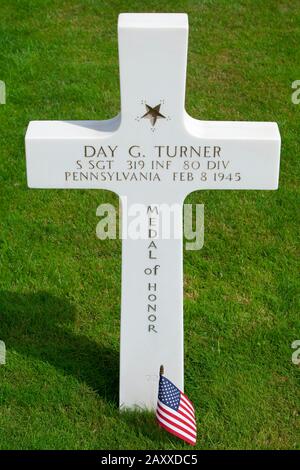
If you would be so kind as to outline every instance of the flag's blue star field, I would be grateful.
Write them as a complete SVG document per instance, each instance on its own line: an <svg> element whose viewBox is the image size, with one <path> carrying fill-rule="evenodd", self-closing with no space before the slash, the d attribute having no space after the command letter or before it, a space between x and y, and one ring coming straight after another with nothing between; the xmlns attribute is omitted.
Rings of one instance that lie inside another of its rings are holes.
<svg viewBox="0 0 300 470"><path fill-rule="evenodd" d="M179 407L180 401L180 390L173 384L167 379L163 376L160 377L160 382L159 393L158 397L160 401L174 410L177 411Z"/></svg>

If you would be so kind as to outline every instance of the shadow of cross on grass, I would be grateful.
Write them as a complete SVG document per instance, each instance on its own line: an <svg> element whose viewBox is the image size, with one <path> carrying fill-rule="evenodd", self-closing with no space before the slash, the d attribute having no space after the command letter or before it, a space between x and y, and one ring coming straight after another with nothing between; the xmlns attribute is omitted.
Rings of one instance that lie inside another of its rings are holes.
<svg viewBox="0 0 300 470"><path fill-rule="evenodd" d="M46 292L30 293L23 294L6 291L0 291L0 339L5 342L7 350L14 350L24 356L32 357L48 363L66 374L70 374L80 381L84 382L94 390L108 405L113 405L124 425L129 426L140 436L147 438L153 447L171 448L175 447L186 448L187 446L158 427L153 413L142 410L132 411L124 411L120 416L118 406L119 352L110 347L104 347L83 335L72 333L71 329L76 317L76 311L74 307L68 300L59 298Z"/></svg>
<svg viewBox="0 0 300 470"><path fill-rule="evenodd" d="M104 347L83 335L72 333L69 328L75 320L76 312L73 305L66 300L54 296L46 292L20 294L7 291L0 291L0 337L5 343L8 351L12 349L23 355L35 357L52 365L56 368L75 377L79 380L84 382L99 394L101 398L117 407L118 403L119 357L118 352L112 348Z"/></svg>

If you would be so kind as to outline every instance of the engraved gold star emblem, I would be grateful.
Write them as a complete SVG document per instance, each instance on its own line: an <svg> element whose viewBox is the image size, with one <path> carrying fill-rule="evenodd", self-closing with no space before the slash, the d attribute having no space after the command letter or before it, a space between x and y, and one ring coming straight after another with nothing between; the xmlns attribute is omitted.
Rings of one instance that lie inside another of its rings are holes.
<svg viewBox="0 0 300 470"><path fill-rule="evenodd" d="M161 104L156 105L155 107L151 107L150 105L146 104L145 103L146 109L146 113L141 117L144 118L150 119L151 124L154 128L155 122L156 124L157 119L165 119L166 117L160 113L160 110Z"/></svg>

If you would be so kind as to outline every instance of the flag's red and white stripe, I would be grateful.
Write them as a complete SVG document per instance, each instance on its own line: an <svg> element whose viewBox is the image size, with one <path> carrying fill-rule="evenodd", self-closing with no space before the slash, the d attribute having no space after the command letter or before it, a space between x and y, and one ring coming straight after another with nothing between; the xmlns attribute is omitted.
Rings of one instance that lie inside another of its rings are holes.
<svg viewBox="0 0 300 470"><path fill-rule="evenodd" d="M197 433L194 408L191 402L186 395L181 392L180 403L177 411L158 400L156 415L158 421L161 427L192 445L196 444Z"/></svg>

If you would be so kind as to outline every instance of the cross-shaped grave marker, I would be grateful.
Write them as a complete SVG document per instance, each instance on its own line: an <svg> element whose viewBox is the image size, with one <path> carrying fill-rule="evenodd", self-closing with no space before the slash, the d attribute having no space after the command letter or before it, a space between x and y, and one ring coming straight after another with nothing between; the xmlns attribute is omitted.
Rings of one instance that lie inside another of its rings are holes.
<svg viewBox="0 0 300 470"><path fill-rule="evenodd" d="M130 209L136 202L150 208L149 225L159 204L182 204L186 196L194 190L207 189L276 189L278 184L280 153L280 134L276 123L200 121L192 118L185 112L185 92L188 34L188 20L186 14L120 14L118 27L121 95L121 113L113 119L104 121L30 121L26 136L26 151L28 184L30 188L107 189L116 192ZM145 407L152 409L156 407L159 368L162 363L170 380L183 390L183 289L182 266L182 237L168 240L159 237L154 240L150 236L139 240L124 238L122 242L122 281L120 371L120 408ZM122 211L123 220L128 212ZM182 220L177 228L182 229Z"/></svg>

